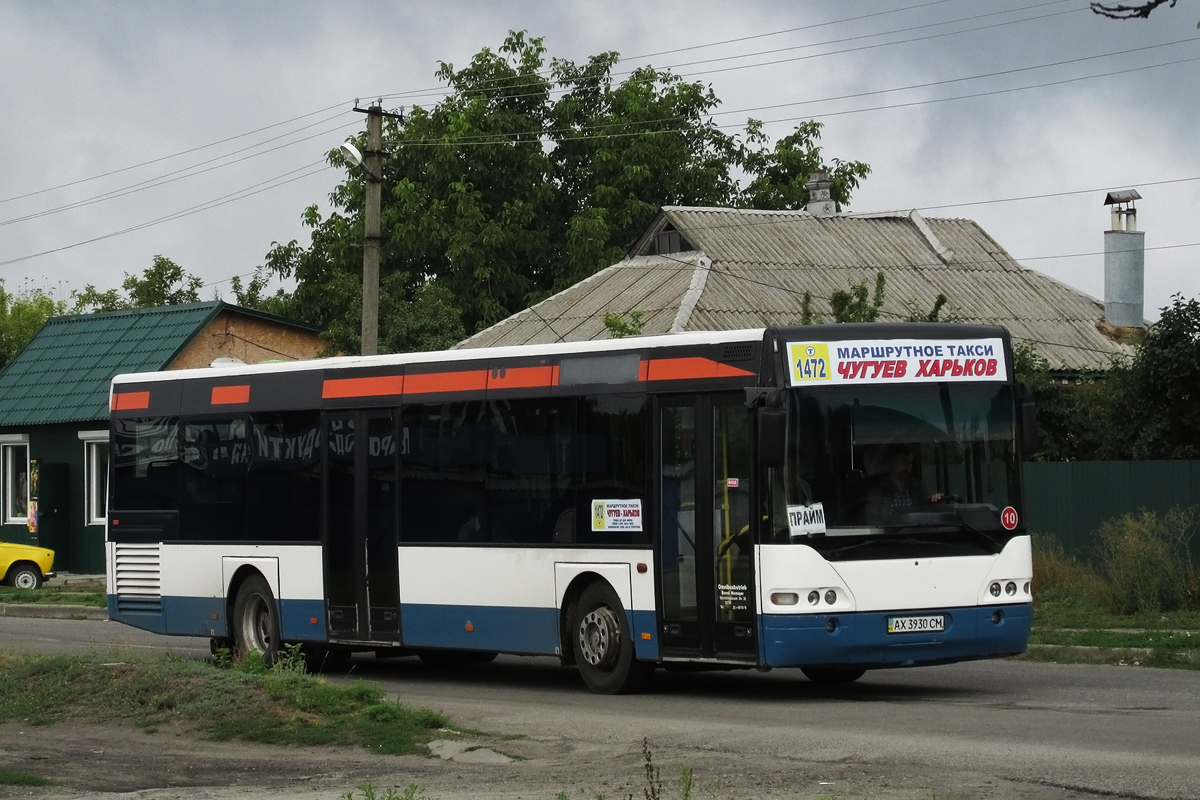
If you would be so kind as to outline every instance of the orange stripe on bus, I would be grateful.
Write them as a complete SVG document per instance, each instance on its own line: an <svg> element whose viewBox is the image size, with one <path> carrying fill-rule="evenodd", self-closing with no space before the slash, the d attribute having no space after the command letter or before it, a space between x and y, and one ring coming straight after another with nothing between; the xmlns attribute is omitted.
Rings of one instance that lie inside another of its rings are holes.
<svg viewBox="0 0 1200 800"><path fill-rule="evenodd" d="M150 392L146 391L136 392L114 393L111 404L111 410L137 410L148 409L150 400Z"/></svg>
<svg viewBox="0 0 1200 800"><path fill-rule="evenodd" d="M685 357L683 358L653 359L649 361L648 376L649 381L672 380L699 379L729 377L753 377L754 373L701 357Z"/></svg>
<svg viewBox="0 0 1200 800"><path fill-rule="evenodd" d="M480 391L486 388L489 374L488 370L472 370L468 371L418 374L406 376L405 393L410 395L428 393L467 391Z"/></svg>
<svg viewBox="0 0 1200 800"><path fill-rule="evenodd" d="M531 367L495 368L488 375L487 389L499 389L545 387L556 384L555 368L548 366Z"/></svg>
<svg viewBox="0 0 1200 800"><path fill-rule="evenodd" d="M365 397L392 395L402 395L404 388L404 375L399 375L340 379L328 379L323 382L322 398L327 399Z"/></svg>
<svg viewBox="0 0 1200 800"><path fill-rule="evenodd" d="M248 403L250 399L250 385L234 385L232 386L223 386L213 387L211 391L211 405L240 404Z"/></svg>

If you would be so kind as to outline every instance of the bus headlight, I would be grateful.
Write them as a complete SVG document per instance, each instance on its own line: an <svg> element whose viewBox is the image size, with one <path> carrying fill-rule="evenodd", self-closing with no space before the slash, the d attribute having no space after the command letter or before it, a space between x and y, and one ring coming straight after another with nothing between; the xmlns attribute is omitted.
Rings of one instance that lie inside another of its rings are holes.
<svg viewBox="0 0 1200 800"><path fill-rule="evenodd" d="M798 594L794 592L776 592L771 594L770 599L773 604L781 606L787 606L796 605L799 599Z"/></svg>
<svg viewBox="0 0 1200 800"><path fill-rule="evenodd" d="M1017 591L1017 587L1016 582L1010 581L1005 584L1005 593L1010 596L1015 595Z"/></svg>
<svg viewBox="0 0 1200 800"><path fill-rule="evenodd" d="M817 605L820 599L820 595L818 591L814 590L809 593L807 598L810 605Z"/></svg>
<svg viewBox="0 0 1200 800"><path fill-rule="evenodd" d="M835 590L830 589L825 592L824 598L826 603L832 605L836 603L837 599L837 594Z"/></svg>
<svg viewBox="0 0 1200 800"><path fill-rule="evenodd" d="M998 582L993 582L989 588L989 593L994 597L999 597L1001 593L1001 584Z"/></svg>

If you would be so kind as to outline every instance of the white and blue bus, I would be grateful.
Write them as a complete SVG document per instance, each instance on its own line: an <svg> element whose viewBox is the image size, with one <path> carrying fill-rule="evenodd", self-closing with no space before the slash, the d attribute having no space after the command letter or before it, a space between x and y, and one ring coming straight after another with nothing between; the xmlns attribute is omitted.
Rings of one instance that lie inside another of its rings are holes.
<svg viewBox="0 0 1200 800"><path fill-rule="evenodd" d="M1035 426L1027 390L1013 379L1010 337L1003 328L944 324L874 324L789 327L133 374L114 378L111 396L111 467L107 537L108 605L111 619L160 633L210 637L214 645L273 658L285 643L300 643L314 659L371 651L381 657L416 655L431 664L473 663L502 653L557 656L597 692L632 692L657 668L798 668L815 682L853 681L867 670L1005 656L1025 651L1030 631L1031 547L1023 522L1020 460Z"/></svg>

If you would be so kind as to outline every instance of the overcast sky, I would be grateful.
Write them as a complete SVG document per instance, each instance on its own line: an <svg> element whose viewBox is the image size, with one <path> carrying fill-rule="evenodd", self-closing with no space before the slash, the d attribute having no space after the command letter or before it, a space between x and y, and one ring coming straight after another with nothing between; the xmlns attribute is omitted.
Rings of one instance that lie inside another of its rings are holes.
<svg viewBox="0 0 1200 800"><path fill-rule="evenodd" d="M1200 297L1200 149L1196 111L1200 93L1200 3L1160 9L1147 21L1111 21L1090 14L1085 0L810 0L791 2L411 2L63 2L0 0L0 277L11 292L38 286L63 297L89 283L106 290L162 253L211 284L202 293L228 292L228 277L252 272L275 241L308 240L299 218L305 206L326 201L342 174L323 165L324 154L364 124L352 101L390 95L384 106L436 103L436 74L439 59L462 67L482 46L497 48L510 28L545 37L549 55L579 61L607 49L623 54L623 68L650 64L711 85L722 102L717 124L736 126L755 116L776 139L806 117L823 120L826 156L867 161L874 170L854 196L850 211L920 208L926 216L973 218L1019 261L1098 298L1103 298L1103 232L1110 224L1103 194L1110 189L1139 188L1139 227L1146 232L1146 316L1155 319L1174 293Z"/></svg>

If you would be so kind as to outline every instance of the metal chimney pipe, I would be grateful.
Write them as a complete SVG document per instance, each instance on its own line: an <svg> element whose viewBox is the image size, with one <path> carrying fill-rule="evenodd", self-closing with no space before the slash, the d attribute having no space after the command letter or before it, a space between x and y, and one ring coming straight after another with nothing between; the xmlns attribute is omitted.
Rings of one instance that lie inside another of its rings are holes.
<svg viewBox="0 0 1200 800"><path fill-rule="evenodd" d="M1104 204L1112 206L1112 229L1104 233L1105 271L1105 316L1110 324L1116 327L1144 327L1144 232L1137 231L1136 211L1132 202L1141 197L1135 189L1108 193Z"/></svg>

